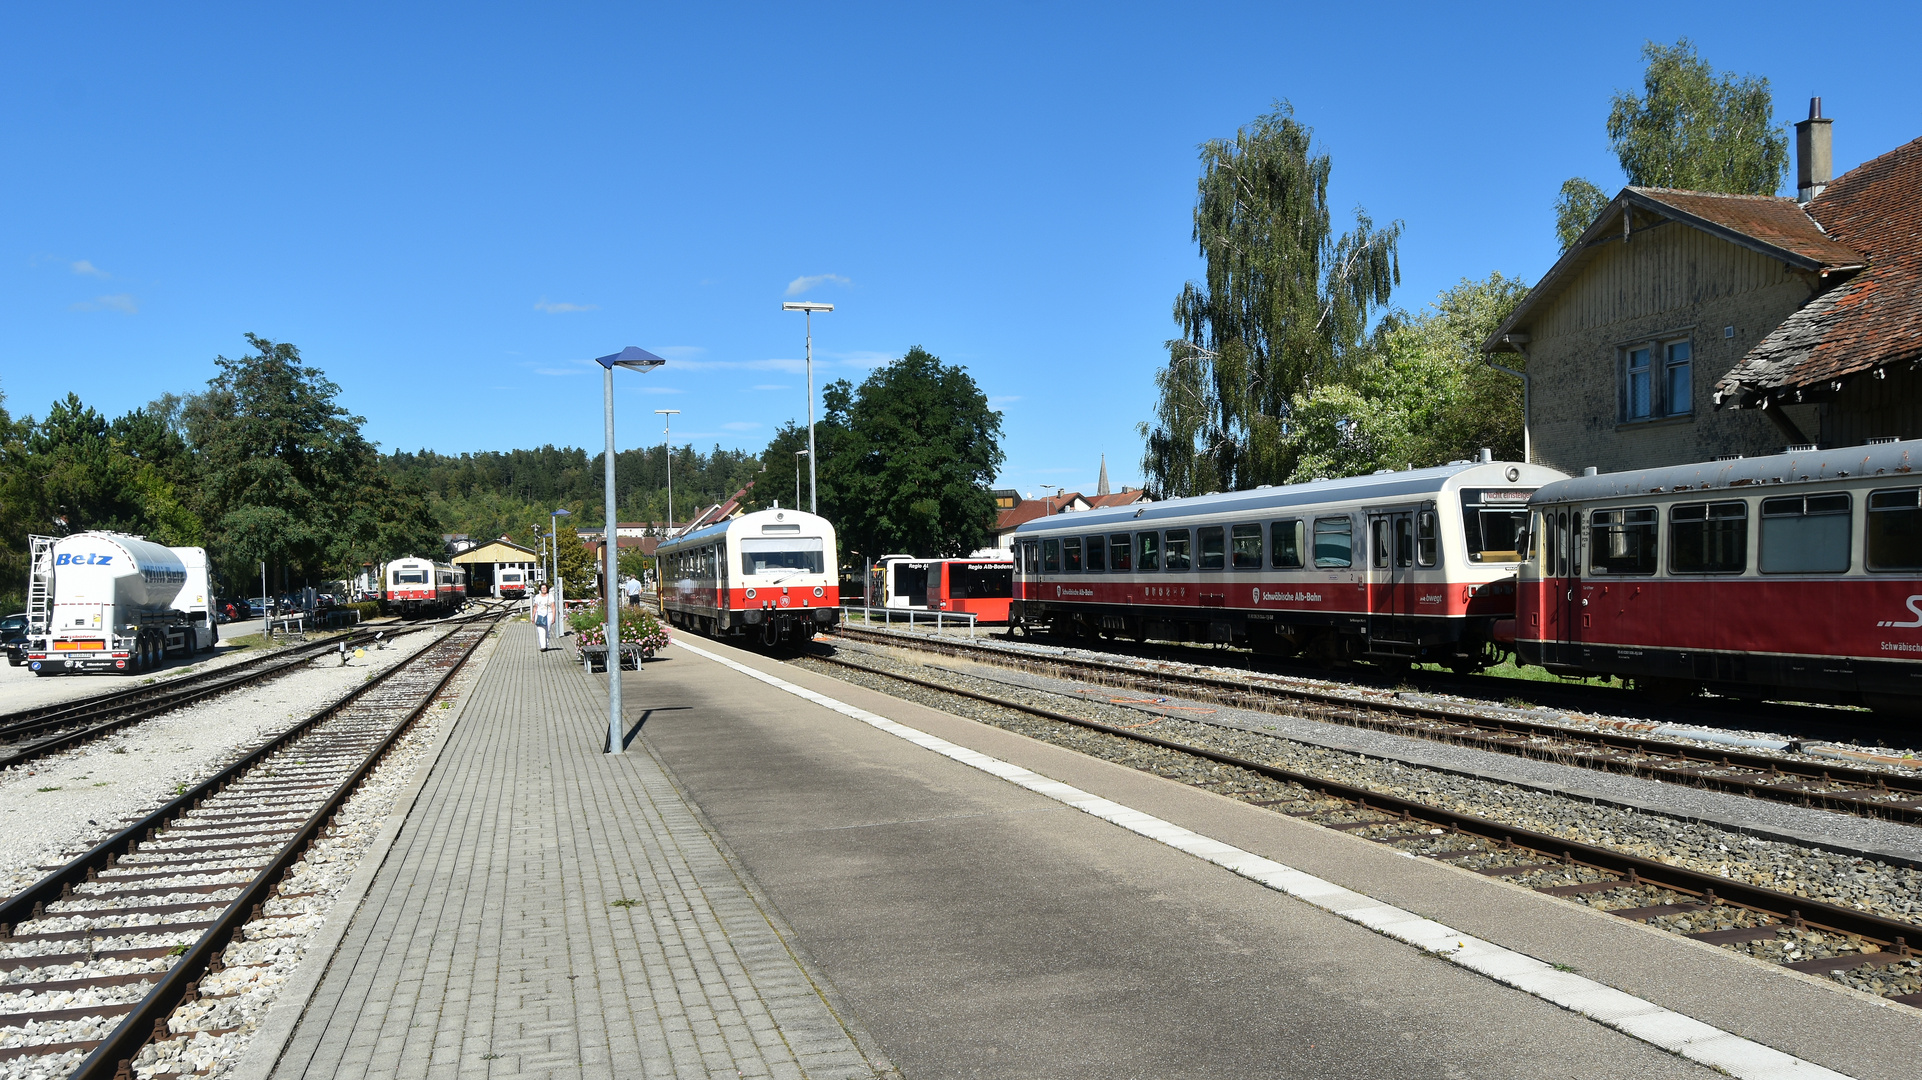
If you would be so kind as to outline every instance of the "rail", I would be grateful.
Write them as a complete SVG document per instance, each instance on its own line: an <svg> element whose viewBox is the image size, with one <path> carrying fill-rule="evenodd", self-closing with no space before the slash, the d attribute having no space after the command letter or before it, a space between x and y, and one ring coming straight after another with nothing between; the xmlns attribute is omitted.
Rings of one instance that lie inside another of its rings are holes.
<svg viewBox="0 0 1922 1080"><path fill-rule="evenodd" d="M899 617L911 629L918 625L931 626L938 635L949 625L966 625L970 637L974 636L978 618L975 613L909 608L874 607L844 604L840 608L843 624L849 622L852 615L860 614L862 626L871 626L878 614L885 625L892 625Z"/></svg>

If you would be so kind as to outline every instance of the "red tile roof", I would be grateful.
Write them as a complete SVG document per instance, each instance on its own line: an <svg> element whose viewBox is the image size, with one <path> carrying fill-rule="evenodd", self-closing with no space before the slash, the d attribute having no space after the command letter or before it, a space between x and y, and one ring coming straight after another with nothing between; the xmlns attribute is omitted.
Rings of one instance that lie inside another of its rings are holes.
<svg viewBox="0 0 1922 1080"><path fill-rule="evenodd" d="M1866 255L1869 267L1805 305L1764 338L1718 385L1718 399L1734 396L1738 404L1763 392L1816 386L1889 364L1922 358L1922 138L1853 169L1832 183L1808 205L1808 212L1834 240Z"/></svg>
<svg viewBox="0 0 1922 1080"><path fill-rule="evenodd" d="M1084 497L1075 492L1068 492L1061 495L1026 499L1015 507L998 511L994 529L997 533L1009 531L1026 522L1046 516L1063 512L1063 508L1072 505L1075 501Z"/></svg>
<svg viewBox="0 0 1922 1080"><path fill-rule="evenodd" d="M1794 199L1774 196L1738 195L1633 186L1630 190L1674 212L1680 220L1714 232L1727 231L1754 246L1761 245L1828 269L1859 266L1865 262L1862 253L1830 237Z"/></svg>

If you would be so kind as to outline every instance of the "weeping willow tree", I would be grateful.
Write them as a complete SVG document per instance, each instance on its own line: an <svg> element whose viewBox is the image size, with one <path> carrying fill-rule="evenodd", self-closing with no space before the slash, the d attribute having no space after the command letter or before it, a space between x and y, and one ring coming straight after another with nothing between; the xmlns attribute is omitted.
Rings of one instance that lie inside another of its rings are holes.
<svg viewBox="0 0 1922 1080"><path fill-rule="evenodd" d="M1336 237L1328 201L1331 158L1312 149L1312 131L1297 121L1289 104L1281 103L1230 139L1203 144L1193 235L1205 264L1205 282L1187 282L1175 302L1173 315L1182 335L1168 343L1169 363L1157 376L1156 418L1138 427L1147 444L1142 466L1150 488L1167 498L1281 482L1292 472L1293 453L1285 436L1291 400L1338 372L1363 339L1371 310L1386 303L1399 277L1397 248L1401 222L1379 228L1358 208L1353 230Z"/></svg>

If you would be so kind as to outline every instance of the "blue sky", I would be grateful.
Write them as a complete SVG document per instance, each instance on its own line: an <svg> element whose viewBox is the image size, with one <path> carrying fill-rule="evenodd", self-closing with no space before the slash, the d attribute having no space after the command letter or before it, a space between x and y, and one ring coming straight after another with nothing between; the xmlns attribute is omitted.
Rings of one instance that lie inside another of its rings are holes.
<svg viewBox="0 0 1922 1080"><path fill-rule="evenodd" d="M815 320L816 381L851 378L917 344L968 369L1005 415L1006 485L1090 487L1103 452L1114 484L1139 483L1137 422L1149 415L1174 295L1199 268L1190 237L1197 148L1287 98L1334 159L1333 203L1406 223L1398 303L1414 309L1457 280L1499 270L1534 280L1553 260L1552 197L1568 175L1620 185L1602 126L1611 93L1639 86L1641 43L1689 36L1716 67L1769 76L1782 120L1798 119L1818 92L1834 124L1838 172L1922 134L1912 59L1918 8L1849 4L1846 18L1811 17L1807 5L1223 5L419 6L12 5L0 34L0 388L17 416L72 390L109 415L206 382L215 354L239 355L245 331L295 343L334 379L384 448L471 450L601 442L597 355L634 343L671 358L662 372L616 376L622 446L659 441L658 408L679 408L674 440L760 449L778 423L805 415L801 318L778 309L790 297L837 304Z"/></svg>

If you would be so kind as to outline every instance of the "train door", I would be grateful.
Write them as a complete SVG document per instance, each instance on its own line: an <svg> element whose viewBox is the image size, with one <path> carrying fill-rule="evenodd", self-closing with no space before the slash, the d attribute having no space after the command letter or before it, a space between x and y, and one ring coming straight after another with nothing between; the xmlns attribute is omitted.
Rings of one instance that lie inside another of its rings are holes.
<svg viewBox="0 0 1922 1080"><path fill-rule="evenodd" d="M1544 641L1544 664L1575 663L1575 644L1580 640L1579 623L1583 601L1579 567L1581 518L1579 509L1567 506L1550 506L1542 509L1542 610L1545 623L1541 635Z"/></svg>
<svg viewBox="0 0 1922 1080"><path fill-rule="evenodd" d="M1370 514L1368 581L1370 644L1371 651L1409 653L1416 643L1412 620L1412 578L1415 550L1415 524L1412 510Z"/></svg>

